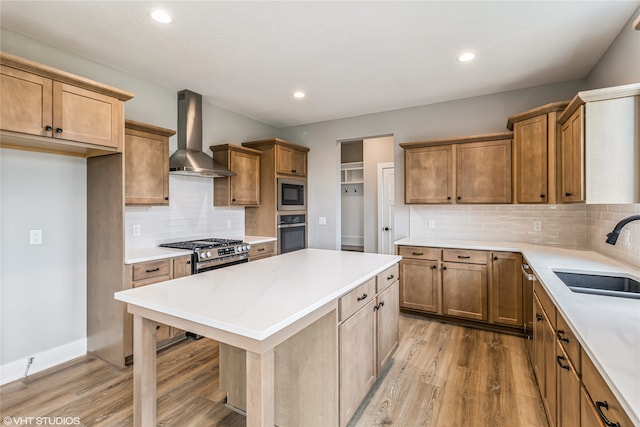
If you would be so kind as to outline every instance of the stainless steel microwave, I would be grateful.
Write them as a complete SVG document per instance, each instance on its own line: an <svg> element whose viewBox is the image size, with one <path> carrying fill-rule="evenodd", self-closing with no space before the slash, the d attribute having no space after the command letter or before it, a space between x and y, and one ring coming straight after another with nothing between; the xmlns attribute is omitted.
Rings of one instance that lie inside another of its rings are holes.
<svg viewBox="0 0 640 427"><path fill-rule="evenodd" d="M278 196L278 211L295 210L306 210L306 184L304 180L284 178L277 178Z"/></svg>

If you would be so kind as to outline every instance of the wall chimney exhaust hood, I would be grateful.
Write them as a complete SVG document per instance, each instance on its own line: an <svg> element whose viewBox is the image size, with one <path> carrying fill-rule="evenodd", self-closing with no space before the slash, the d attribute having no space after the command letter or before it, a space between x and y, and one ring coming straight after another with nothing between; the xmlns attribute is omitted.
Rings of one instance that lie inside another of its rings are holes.
<svg viewBox="0 0 640 427"><path fill-rule="evenodd" d="M202 151L203 144L202 137L202 96L187 89L178 92L178 150L171 155L169 169L172 174L206 177L216 177L235 176L236 174L214 160Z"/></svg>

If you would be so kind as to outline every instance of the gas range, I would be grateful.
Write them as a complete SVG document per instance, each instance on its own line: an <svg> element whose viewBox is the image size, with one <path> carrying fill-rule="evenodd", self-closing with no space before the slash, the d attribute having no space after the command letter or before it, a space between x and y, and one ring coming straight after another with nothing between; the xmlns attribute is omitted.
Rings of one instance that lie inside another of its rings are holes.
<svg viewBox="0 0 640 427"><path fill-rule="evenodd" d="M192 273L198 273L241 263L248 261L250 245L240 240L213 238L206 238L187 241L166 243L159 245L162 247L191 250L192 252Z"/></svg>

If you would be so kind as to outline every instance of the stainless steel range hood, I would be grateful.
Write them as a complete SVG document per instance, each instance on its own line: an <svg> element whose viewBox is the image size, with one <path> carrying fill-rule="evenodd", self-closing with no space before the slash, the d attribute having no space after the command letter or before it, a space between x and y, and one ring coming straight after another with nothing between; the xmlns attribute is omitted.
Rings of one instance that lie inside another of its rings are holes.
<svg viewBox="0 0 640 427"><path fill-rule="evenodd" d="M214 160L202 151L202 96L187 89L178 92L178 149L170 158L169 173L176 174L206 177L214 177L235 176L236 174Z"/></svg>

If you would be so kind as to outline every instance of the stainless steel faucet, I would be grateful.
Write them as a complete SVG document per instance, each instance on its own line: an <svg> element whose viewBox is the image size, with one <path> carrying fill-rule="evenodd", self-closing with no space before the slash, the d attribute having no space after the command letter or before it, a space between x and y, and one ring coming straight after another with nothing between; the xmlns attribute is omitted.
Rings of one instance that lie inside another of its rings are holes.
<svg viewBox="0 0 640 427"><path fill-rule="evenodd" d="M625 225L631 222L636 220L640 220L640 215L634 215L629 217L622 220L615 226L613 231L607 234L606 243L613 245L615 245L622 229Z"/></svg>

